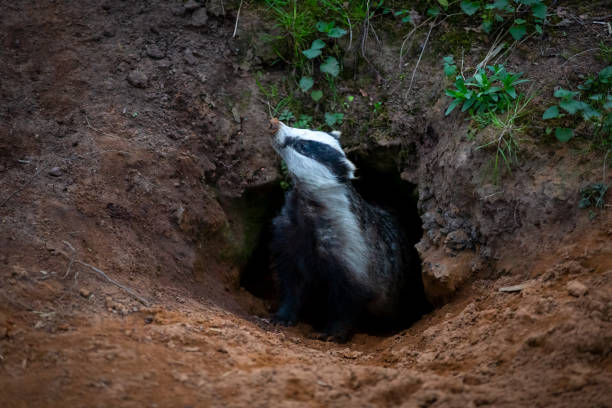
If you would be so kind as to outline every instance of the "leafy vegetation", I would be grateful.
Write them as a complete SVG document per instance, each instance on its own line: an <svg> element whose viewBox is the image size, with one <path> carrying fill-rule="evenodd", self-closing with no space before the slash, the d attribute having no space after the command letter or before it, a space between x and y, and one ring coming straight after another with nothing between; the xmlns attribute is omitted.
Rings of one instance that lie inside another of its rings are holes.
<svg viewBox="0 0 612 408"><path fill-rule="evenodd" d="M479 68L473 76L467 79L460 75L455 76L455 89L446 89L446 95L451 96L453 100L444 114L449 115L455 108L461 105L461 112L469 112L471 116L492 113L503 113L518 96L516 86L521 83L528 82L524 79L520 79L522 73L512 73L507 71L503 65L493 65L486 68ZM453 76L456 72L456 67L452 62L452 57L446 57L444 68L446 76Z"/></svg>
<svg viewBox="0 0 612 408"><path fill-rule="evenodd" d="M527 107L532 100L532 96L527 97L523 95L519 95L511 104L507 112L501 115L493 111L489 111L473 117L481 129L490 126L496 130L493 137L477 147L477 150L488 148L495 148L495 157L492 162L493 178L496 183L499 181L500 168L503 163L508 171L512 172L511 166L518 163L518 154L521 139L520 134L524 132L526 127L519 123L521 118L527 114Z"/></svg>
<svg viewBox="0 0 612 408"><path fill-rule="evenodd" d="M562 142L567 142L575 136L575 120L574 127L568 127L563 118L570 117L581 119L589 125L591 132L602 148L607 149L612 148L612 66L608 66L595 75L590 75L583 84L579 85L577 91L572 91L560 88L554 92L554 97L559 99L559 103L546 109L542 116L543 120L555 120L558 125L564 122L566 126L556 126L554 130L556 138ZM548 132L553 131L549 127Z"/></svg>

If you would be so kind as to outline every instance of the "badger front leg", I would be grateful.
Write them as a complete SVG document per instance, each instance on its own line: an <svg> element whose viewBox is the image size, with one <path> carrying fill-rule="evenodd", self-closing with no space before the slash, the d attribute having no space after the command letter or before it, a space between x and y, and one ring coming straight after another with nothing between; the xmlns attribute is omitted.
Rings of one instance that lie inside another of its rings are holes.
<svg viewBox="0 0 612 408"><path fill-rule="evenodd" d="M341 343L348 341L352 336L355 325L359 318L365 311L367 303L372 297L371 293L358 285L341 278L339 279L333 279L330 283L330 288L327 301L328 305L328 317L326 327L321 337L324 340L329 340ZM343 276L342 274L338 274L334 277Z"/></svg>
<svg viewBox="0 0 612 408"><path fill-rule="evenodd" d="M304 295L304 285L299 275L295 269L291 268L278 272L281 296L281 300L279 308L272 318L272 323L287 326L294 326L297 322L299 313L301 308Z"/></svg>

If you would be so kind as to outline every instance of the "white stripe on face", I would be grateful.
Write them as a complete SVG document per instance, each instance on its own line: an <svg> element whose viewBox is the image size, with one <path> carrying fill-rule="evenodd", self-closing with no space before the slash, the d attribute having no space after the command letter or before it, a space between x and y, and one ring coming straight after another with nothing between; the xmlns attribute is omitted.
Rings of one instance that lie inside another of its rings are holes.
<svg viewBox="0 0 612 408"><path fill-rule="evenodd" d="M305 129L292 128L279 121L279 129L276 135L276 141L280 147L283 145L286 137L291 137L300 139L320 142L328 145L341 152L344 156L344 153L340 144L336 138L329 134L324 132Z"/></svg>

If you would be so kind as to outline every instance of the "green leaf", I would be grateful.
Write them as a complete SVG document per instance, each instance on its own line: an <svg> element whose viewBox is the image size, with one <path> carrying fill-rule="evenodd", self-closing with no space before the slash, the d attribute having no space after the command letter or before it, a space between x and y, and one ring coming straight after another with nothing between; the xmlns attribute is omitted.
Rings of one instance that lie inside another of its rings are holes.
<svg viewBox="0 0 612 408"><path fill-rule="evenodd" d="M412 22L411 21L411 17L412 16L408 15L404 17L400 20L404 23Z"/></svg>
<svg viewBox="0 0 612 408"><path fill-rule="evenodd" d="M558 105L570 114L575 114L577 111L585 109L588 105L583 102L570 99L572 100L562 100Z"/></svg>
<svg viewBox="0 0 612 408"><path fill-rule="evenodd" d="M460 99L456 99L452 101L452 102L449 106L445 112L445 116L448 116L461 102L461 100Z"/></svg>
<svg viewBox="0 0 612 408"><path fill-rule="evenodd" d="M314 82L313 78L309 77L302 77L299 82L299 86L300 88L303 92L307 92L314 84Z"/></svg>
<svg viewBox="0 0 612 408"><path fill-rule="evenodd" d="M322 98L323 94L324 93L320 90L314 90L311 94L311 98L316 102L317 102Z"/></svg>
<svg viewBox="0 0 612 408"><path fill-rule="evenodd" d="M340 38L345 35L347 34L347 30L340 28L334 27L329 30L327 34L329 36L327 37L336 38Z"/></svg>
<svg viewBox="0 0 612 408"><path fill-rule="evenodd" d="M573 129L569 128L556 128L555 131L555 135L558 140L564 143L570 140L573 136Z"/></svg>
<svg viewBox="0 0 612 408"><path fill-rule="evenodd" d="M308 49L301 52L309 59L313 59L321 55L322 53L323 52L319 49Z"/></svg>
<svg viewBox="0 0 612 408"><path fill-rule="evenodd" d="M516 99L517 95L516 91L514 87L510 87L506 89L505 88L506 93L512 97L514 99Z"/></svg>
<svg viewBox="0 0 612 408"><path fill-rule="evenodd" d="M440 5L444 8L447 9L449 5L448 1L446 0L437 0Z"/></svg>
<svg viewBox="0 0 612 408"><path fill-rule="evenodd" d="M433 7L429 9L428 8L427 13L428 15L434 17L439 15L440 13L440 9L437 7Z"/></svg>
<svg viewBox="0 0 612 408"><path fill-rule="evenodd" d="M449 64L445 64L444 67L444 73L447 77L451 77L454 76L457 70L457 67L454 65Z"/></svg>
<svg viewBox="0 0 612 408"><path fill-rule="evenodd" d="M518 18L520 19L514 19L514 24L519 25L525 24L526 22L526 20Z"/></svg>
<svg viewBox="0 0 612 408"><path fill-rule="evenodd" d="M513 38L517 41L518 41L523 37L525 36L526 32L527 31L525 26L523 25L513 25L509 30L510 33Z"/></svg>
<svg viewBox="0 0 612 408"><path fill-rule="evenodd" d="M558 106L555 105L548 108L544 113L542 117L544 120L556 118L560 116L561 115L559 111Z"/></svg>
<svg viewBox="0 0 612 408"><path fill-rule="evenodd" d="M579 95L579 92L574 92L560 88L554 91L554 97L564 99L570 99L574 97L575 96Z"/></svg>
<svg viewBox="0 0 612 408"><path fill-rule="evenodd" d="M536 3L532 8L532 13L534 17L541 19L545 19L547 10L547 6L545 4L541 3Z"/></svg>
<svg viewBox="0 0 612 408"><path fill-rule="evenodd" d="M333 21L331 22L318 21L316 24L316 27L319 32L322 32L327 33L333 28L335 24Z"/></svg>
<svg viewBox="0 0 612 408"><path fill-rule="evenodd" d="M543 33L542 26L540 24L536 24L535 26L535 30L538 34L542 34Z"/></svg>
<svg viewBox="0 0 612 408"><path fill-rule="evenodd" d="M443 62L447 63L448 64L454 64L454 56L450 55L450 56L443 57Z"/></svg>
<svg viewBox="0 0 612 408"><path fill-rule="evenodd" d="M344 115L341 113L332 113L326 112L325 115L325 121L327 125L331 127L332 126L337 123L341 123Z"/></svg>
<svg viewBox="0 0 612 408"><path fill-rule="evenodd" d="M313 41L310 48L313 49L321 49L325 47L326 45L324 41L320 39L317 39Z"/></svg>
<svg viewBox="0 0 612 408"><path fill-rule="evenodd" d="M467 0L463 0L462 2L461 0L460 6L463 12L469 16L473 15L478 11L480 6L479 3Z"/></svg>
<svg viewBox="0 0 612 408"><path fill-rule="evenodd" d="M498 9L499 10L503 10L507 8L509 4L508 5L508 0L495 0L495 2L493 4L494 8Z"/></svg>
<svg viewBox="0 0 612 408"><path fill-rule="evenodd" d="M325 61L322 65L321 63L320 69L322 72L327 73L333 76L333 77L337 77L338 76L340 71L340 67L339 63L335 57L329 56Z"/></svg>
<svg viewBox="0 0 612 408"><path fill-rule="evenodd" d="M481 26L484 32L488 34L489 32L490 34L493 24L493 22L489 20L485 21L484 20Z"/></svg>
<svg viewBox="0 0 612 408"><path fill-rule="evenodd" d="M599 76L600 79L611 79L612 77L612 65L606 67L600 71Z"/></svg>
<svg viewBox="0 0 612 408"><path fill-rule="evenodd" d="M583 119L587 121L588 121L593 118L597 118L601 117L601 113L589 105L585 104L586 105L583 110L582 115Z"/></svg>

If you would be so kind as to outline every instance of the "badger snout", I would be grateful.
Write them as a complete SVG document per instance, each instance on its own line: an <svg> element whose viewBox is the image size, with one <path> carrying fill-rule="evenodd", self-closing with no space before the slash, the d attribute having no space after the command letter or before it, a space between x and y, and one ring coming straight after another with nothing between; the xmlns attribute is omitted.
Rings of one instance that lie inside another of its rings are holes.
<svg viewBox="0 0 612 408"><path fill-rule="evenodd" d="M281 122L276 118L272 118L269 123L269 132L273 135L275 135L278 131L280 127Z"/></svg>

